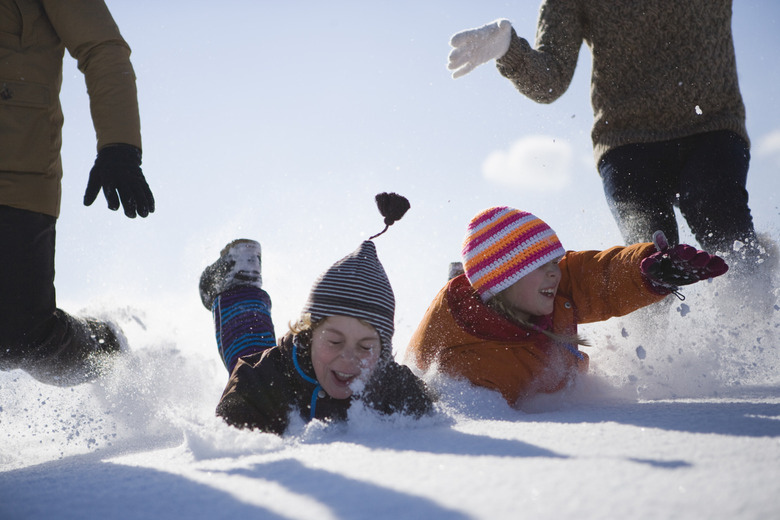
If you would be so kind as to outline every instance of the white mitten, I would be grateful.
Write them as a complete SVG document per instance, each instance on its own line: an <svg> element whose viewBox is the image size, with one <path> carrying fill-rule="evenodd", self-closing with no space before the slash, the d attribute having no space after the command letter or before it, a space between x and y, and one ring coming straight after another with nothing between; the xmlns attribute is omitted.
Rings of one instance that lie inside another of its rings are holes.
<svg viewBox="0 0 780 520"><path fill-rule="evenodd" d="M458 78L468 73L478 66L491 60L500 58L508 51L511 40L511 23L506 19L499 19L484 26L459 32L451 38L450 45L455 48L449 54L448 69L453 71L452 78Z"/></svg>

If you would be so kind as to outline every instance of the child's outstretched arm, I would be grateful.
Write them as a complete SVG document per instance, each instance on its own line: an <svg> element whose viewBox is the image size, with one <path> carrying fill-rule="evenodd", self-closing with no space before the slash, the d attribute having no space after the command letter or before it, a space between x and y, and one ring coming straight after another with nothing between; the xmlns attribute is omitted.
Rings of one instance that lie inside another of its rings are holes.
<svg viewBox="0 0 780 520"><path fill-rule="evenodd" d="M727 272L728 266L722 258L694 248L689 245L681 244L674 247L670 247L663 231L656 231L653 236L653 241L658 251L641 261L640 268L642 273L659 293L665 294L672 293L682 300L684 298L679 292L680 286L689 285L704 280L717 277Z"/></svg>

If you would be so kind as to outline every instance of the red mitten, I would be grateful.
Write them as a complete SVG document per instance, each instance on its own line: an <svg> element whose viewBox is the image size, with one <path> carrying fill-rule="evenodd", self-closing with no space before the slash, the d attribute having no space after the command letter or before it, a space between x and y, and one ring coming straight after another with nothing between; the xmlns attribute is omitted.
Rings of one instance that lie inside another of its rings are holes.
<svg viewBox="0 0 780 520"><path fill-rule="evenodd" d="M640 267L642 273L654 287L676 293L678 287L691 284L722 275L728 270L728 265L721 257L699 250L689 245L681 244L670 248L667 239L662 231L656 231L653 236L653 241L656 246L657 252L642 260Z"/></svg>

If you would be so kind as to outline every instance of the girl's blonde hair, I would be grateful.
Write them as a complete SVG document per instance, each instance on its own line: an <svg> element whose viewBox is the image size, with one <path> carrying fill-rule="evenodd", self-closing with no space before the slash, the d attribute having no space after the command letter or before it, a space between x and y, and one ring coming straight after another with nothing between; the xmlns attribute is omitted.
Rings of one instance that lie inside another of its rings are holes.
<svg viewBox="0 0 780 520"><path fill-rule="evenodd" d="M585 346L589 346L588 340L578 335L572 335L558 334L541 328L527 320L508 300L506 296L506 291L502 291L485 301L486 305L511 321L525 328L531 329L540 332L556 342L580 345Z"/></svg>

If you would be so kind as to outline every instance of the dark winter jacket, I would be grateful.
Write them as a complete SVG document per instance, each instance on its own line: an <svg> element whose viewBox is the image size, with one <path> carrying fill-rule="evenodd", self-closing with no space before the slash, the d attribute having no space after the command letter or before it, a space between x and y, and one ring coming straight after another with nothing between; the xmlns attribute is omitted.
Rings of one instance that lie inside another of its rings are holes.
<svg viewBox="0 0 780 520"><path fill-rule="evenodd" d="M557 342L541 332L519 326L483 303L465 276L461 275L450 281L435 298L410 341L407 354L422 370L437 365L442 372L457 378L464 378L476 385L500 392L510 405L520 404L522 400L535 394L556 392L564 388L576 373L587 371L589 358L574 345ZM598 251L567 252L560 262L561 279L555 299L553 314L538 318L537 327L565 336L576 336L578 324L600 321L625 314L660 300L666 296L654 290L640 272L640 262L655 251L654 245L647 243Z"/></svg>
<svg viewBox="0 0 780 520"><path fill-rule="evenodd" d="M549 103L561 96L570 84L583 40L590 47L592 56L591 101L594 114L592 137L596 161L613 148L627 144L665 141L710 131L731 130L749 142L745 124L745 110L738 83L735 53L731 29L732 0L544 0L540 7L534 48L514 33L507 53L497 61L499 71L513 82L519 91L536 102Z"/></svg>
<svg viewBox="0 0 780 520"><path fill-rule="evenodd" d="M345 420L353 400L360 399L368 406L384 414L401 413L419 417L432 411L432 399L424 383L415 376L408 367L399 365L393 360L381 360L360 396L354 396L348 399L336 399L329 397L316 381L309 348L297 345L288 333L277 347L240 359L231 376L217 408L217 414L230 424L241 428L245 427L282 435L289 425L290 413L298 412L305 422L315 419L341 421Z"/></svg>
<svg viewBox="0 0 780 520"><path fill-rule="evenodd" d="M130 51L103 0L0 0L0 204L58 217L60 208L62 166L60 155L63 116L59 99L64 49L68 49L85 76L92 118L96 133L98 150L109 144L124 143L141 148L140 126L134 72L129 59Z"/></svg>

